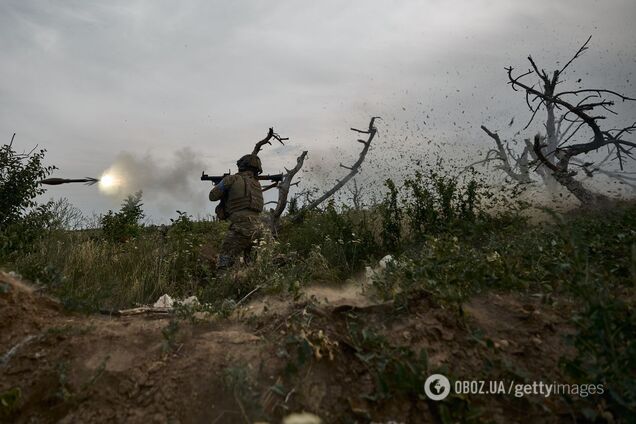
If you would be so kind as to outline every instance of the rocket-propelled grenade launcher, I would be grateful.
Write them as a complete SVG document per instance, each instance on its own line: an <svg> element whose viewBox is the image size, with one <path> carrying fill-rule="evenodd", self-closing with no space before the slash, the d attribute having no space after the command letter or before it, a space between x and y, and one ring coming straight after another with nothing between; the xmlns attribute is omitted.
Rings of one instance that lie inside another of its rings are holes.
<svg viewBox="0 0 636 424"><path fill-rule="evenodd" d="M278 173L280 174L260 175L256 176L257 179L260 180L276 182L282 182L283 178L283 173ZM217 176L212 176L202 173L201 178L202 181L211 181L215 184L220 183L222 179L231 174L227 173L221 176L215 175Z"/></svg>
<svg viewBox="0 0 636 424"><path fill-rule="evenodd" d="M257 179L263 181L271 181L274 183L267 186L262 190L265 191L274 187L279 183L283 181L283 173L278 173L280 174L276 174L260 175L256 176ZM211 176L206 174L202 171L201 180L204 181L211 181L215 184L220 183L222 179L226 176L231 175L228 173L220 176L216 175L217 176Z"/></svg>
<svg viewBox="0 0 636 424"><path fill-rule="evenodd" d="M89 177L78 179L54 178L50 178L39 181L43 184L50 185L58 185L70 183L84 183L87 185L94 185L101 180L95 178Z"/></svg>

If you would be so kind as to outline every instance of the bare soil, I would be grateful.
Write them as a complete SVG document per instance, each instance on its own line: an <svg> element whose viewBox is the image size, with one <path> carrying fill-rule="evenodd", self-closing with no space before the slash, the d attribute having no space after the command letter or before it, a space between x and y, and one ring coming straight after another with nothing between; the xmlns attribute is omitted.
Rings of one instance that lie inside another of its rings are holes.
<svg viewBox="0 0 636 424"><path fill-rule="evenodd" d="M471 379L501 377L552 382L560 380L559 357L569 354L565 338L571 330L567 324L567 304L554 308L529 295L487 294L476 298L460 311L437 304L425 293L408 301L406 312L392 304L373 302L357 287L310 287L298 301L264 296L227 317L177 321L165 316L116 317L67 313L58 303L8 274L0 273L0 394L19 388L19 399L0 416L0 421L21 423L60 422L200 423L279 422L291 412L309 411L321 417L324 423L383 422L440 422L440 404L407 394L378 397L374 371L362 360L350 334L351 324L373 329L393 346L404 346L416 352L426 349L430 370L445 369L456 378ZM445 404L451 409L468 403L487 422L554 422L569 418L570 411L560 398L517 398L513 396L493 395L453 399ZM296 348L299 341L307 341L313 351L311 357L300 361Z"/></svg>

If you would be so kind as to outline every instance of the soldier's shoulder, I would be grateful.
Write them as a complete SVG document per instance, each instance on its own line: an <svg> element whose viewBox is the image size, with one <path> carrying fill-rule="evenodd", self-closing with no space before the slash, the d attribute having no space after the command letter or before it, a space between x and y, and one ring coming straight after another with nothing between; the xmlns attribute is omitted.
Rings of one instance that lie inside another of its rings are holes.
<svg viewBox="0 0 636 424"><path fill-rule="evenodd" d="M247 178L254 178L254 174L252 172L246 171L242 171L234 175Z"/></svg>
<svg viewBox="0 0 636 424"><path fill-rule="evenodd" d="M226 186L229 185L233 184L240 176L239 174L234 174L232 175L228 175L223 178L223 181Z"/></svg>

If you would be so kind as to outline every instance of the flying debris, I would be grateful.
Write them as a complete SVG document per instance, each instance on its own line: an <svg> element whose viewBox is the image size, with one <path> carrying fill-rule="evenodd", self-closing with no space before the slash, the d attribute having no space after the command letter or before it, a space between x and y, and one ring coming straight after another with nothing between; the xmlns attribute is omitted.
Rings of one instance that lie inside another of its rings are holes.
<svg viewBox="0 0 636 424"><path fill-rule="evenodd" d="M39 181L43 184L50 185L58 185L70 183L84 183L87 185L93 185L99 182L100 180L95 178L89 177L78 179L54 178L50 178Z"/></svg>

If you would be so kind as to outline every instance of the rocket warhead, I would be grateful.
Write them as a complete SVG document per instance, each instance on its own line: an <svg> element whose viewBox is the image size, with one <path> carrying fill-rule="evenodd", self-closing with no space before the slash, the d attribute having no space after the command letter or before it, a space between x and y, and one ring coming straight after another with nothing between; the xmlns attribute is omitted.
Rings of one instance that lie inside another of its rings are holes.
<svg viewBox="0 0 636 424"><path fill-rule="evenodd" d="M98 179L90 177L84 177L86 178L78 179L55 178L51 178L45 179L40 181L40 183L48 185L58 185L70 183L84 183L87 185L92 185L100 181Z"/></svg>

